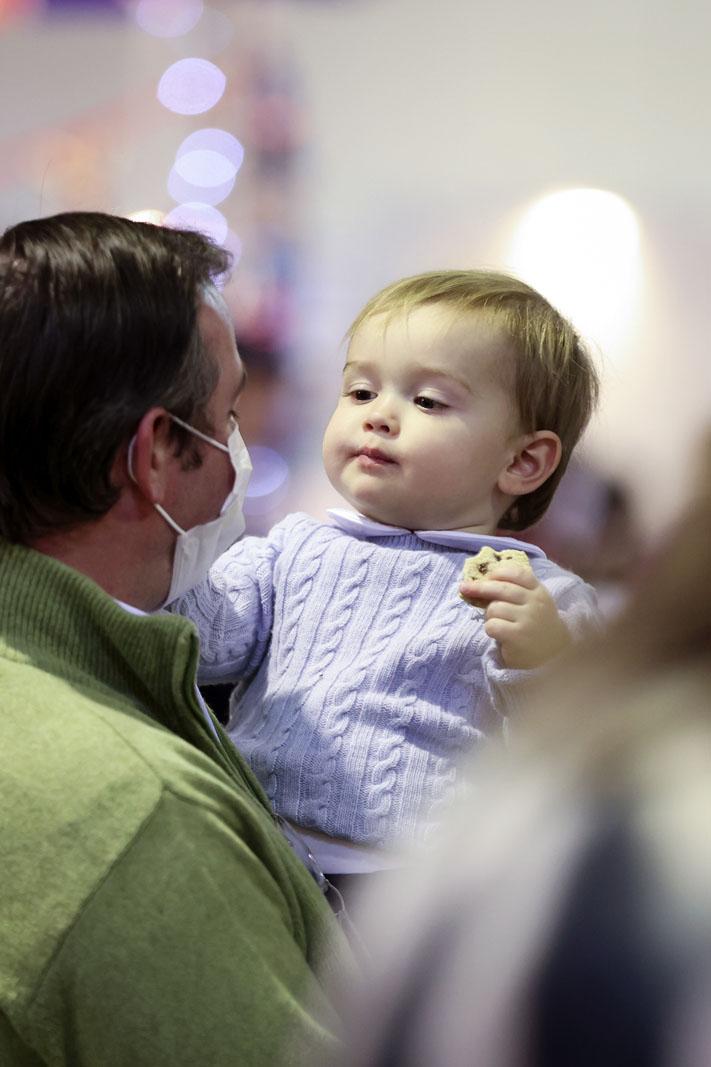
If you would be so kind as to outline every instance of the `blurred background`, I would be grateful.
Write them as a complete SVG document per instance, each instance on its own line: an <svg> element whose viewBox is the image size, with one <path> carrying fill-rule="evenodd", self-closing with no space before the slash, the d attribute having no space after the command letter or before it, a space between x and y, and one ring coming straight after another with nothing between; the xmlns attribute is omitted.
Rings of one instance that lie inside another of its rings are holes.
<svg viewBox="0 0 711 1067"><path fill-rule="evenodd" d="M638 565L652 550L694 482L696 451L711 414L707 264L711 255L710 6L682 1L672 7L657 0L485 4L471 0L198 0L0 0L0 225L66 210L95 209L204 230L231 249L236 267L224 290L251 379L241 422L256 465L248 502L250 530L261 533L289 509L320 515L337 500L320 469L320 439L338 388L345 330L364 300L396 277L436 268L486 266L511 270L533 284L573 320L597 353L603 380L602 407L547 519L529 534L552 555L597 583L611 611Z"/></svg>

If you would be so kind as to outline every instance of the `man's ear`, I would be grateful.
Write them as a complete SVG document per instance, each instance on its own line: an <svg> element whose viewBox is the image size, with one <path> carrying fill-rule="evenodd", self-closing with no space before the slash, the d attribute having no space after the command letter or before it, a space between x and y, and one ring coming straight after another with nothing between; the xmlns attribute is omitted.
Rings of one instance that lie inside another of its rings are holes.
<svg viewBox="0 0 711 1067"><path fill-rule="evenodd" d="M135 485L152 505L164 501L167 474L174 458L175 445L171 438L170 417L164 408L154 407L146 412L138 426L129 453L125 453L125 478L127 483Z"/></svg>
<svg viewBox="0 0 711 1067"><path fill-rule="evenodd" d="M519 440L516 452L510 464L501 474L498 481L498 489L507 496L518 497L532 492L546 481L559 465L562 453L562 446L559 436L552 431L541 430L526 435Z"/></svg>

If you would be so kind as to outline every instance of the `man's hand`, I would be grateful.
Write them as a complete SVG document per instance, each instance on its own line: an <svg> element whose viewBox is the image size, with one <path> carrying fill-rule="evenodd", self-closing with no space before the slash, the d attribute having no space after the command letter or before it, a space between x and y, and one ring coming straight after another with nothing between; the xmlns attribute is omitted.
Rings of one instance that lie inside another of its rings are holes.
<svg viewBox="0 0 711 1067"><path fill-rule="evenodd" d="M530 570L514 563L502 562L494 567L486 579L462 582L458 590L464 599L479 606L485 601L485 632L499 643L502 662L506 667L514 669L531 669L541 666L569 647L572 642L569 632L559 616L555 603L549 593Z"/></svg>

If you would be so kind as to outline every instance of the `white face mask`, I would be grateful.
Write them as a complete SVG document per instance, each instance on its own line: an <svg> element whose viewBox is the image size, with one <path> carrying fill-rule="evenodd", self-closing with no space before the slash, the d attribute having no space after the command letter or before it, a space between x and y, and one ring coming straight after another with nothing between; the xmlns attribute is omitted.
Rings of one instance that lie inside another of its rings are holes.
<svg viewBox="0 0 711 1067"><path fill-rule="evenodd" d="M234 484L221 509L219 517L209 522L184 531L159 504L154 504L155 509L178 534L174 555L170 587L164 605L174 600L201 582L206 576L213 563L243 534L245 527L243 506L252 467L248 452L237 427L231 432L226 445L221 443L191 426L171 413L170 418L191 433L213 446L229 454L234 471ZM135 480L131 467L135 436L129 445L128 456L129 475Z"/></svg>

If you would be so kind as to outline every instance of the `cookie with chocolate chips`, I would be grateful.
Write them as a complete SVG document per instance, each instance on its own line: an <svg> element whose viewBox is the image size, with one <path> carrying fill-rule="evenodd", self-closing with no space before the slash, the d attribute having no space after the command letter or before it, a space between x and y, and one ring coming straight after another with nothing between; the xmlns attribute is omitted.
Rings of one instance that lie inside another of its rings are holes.
<svg viewBox="0 0 711 1067"><path fill-rule="evenodd" d="M492 569L498 564L505 561L511 561L532 570L529 559L526 553L520 550L512 549L505 549L497 550L485 545L477 554L466 558L460 578L460 581L468 580L475 581L488 577ZM479 602L467 598L467 602L483 610L488 605L486 601Z"/></svg>

